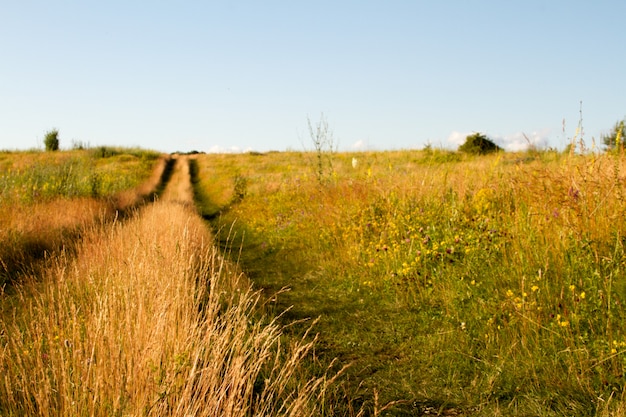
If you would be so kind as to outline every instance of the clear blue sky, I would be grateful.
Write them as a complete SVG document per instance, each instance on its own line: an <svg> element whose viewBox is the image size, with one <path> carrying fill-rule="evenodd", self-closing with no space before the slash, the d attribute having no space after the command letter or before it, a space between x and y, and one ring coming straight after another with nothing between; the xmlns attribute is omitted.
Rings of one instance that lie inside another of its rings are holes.
<svg viewBox="0 0 626 417"><path fill-rule="evenodd" d="M0 150L41 147L45 131L58 128L62 147L69 147L74 140L94 145L139 146L162 151L215 150L300 150L311 147L307 127L307 116L315 123L323 111L341 150L419 149L426 144L455 148L468 132L484 132L510 150L525 142L522 134L539 143L561 148L574 134L582 100L584 139L589 144L626 115L626 2L601 0L421 1L125 1L0 1Z"/></svg>

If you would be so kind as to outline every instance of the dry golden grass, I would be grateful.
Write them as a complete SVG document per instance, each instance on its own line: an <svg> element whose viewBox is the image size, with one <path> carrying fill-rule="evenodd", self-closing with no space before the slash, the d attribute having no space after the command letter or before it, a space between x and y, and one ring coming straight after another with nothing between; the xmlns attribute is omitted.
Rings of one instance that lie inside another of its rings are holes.
<svg viewBox="0 0 626 417"><path fill-rule="evenodd" d="M129 220L96 227L89 231L74 257L64 254L47 261L44 275L21 287L17 296L3 296L3 311L0 326L0 415L93 416L127 415L182 416L314 415L327 381L323 378L306 381L299 381L298 364L311 348L312 342L298 342L286 347L281 345L281 328L275 320L257 316L259 294L252 291L237 269L226 264L212 245L212 236L191 205L187 161L179 159L169 186L161 200L138 211Z"/></svg>
<svg viewBox="0 0 626 417"><path fill-rule="evenodd" d="M118 210L125 210L136 205L144 200L156 190L160 183L164 172L171 157L169 156L163 156L158 161L150 177L138 187L118 193L114 198L114 207Z"/></svg>
<svg viewBox="0 0 626 417"><path fill-rule="evenodd" d="M155 166L149 179L136 188L119 193L111 199L102 199L81 197L71 199L63 198L26 204L21 204L16 202L0 205L0 271L14 278L15 274L29 268L31 263L48 253L57 251L64 246L69 246L77 235L85 228L98 222L111 220L116 216L118 211L125 211L140 203L156 190L169 157L161 157ZM16 165L24 164L25 156L18 154ZM41 157L36 154L28 157L33 158ZM68 154L62 157L69 158Z"/></svg>
<svg viewBox="0 0 626 417"><path fill-rule="evenodd" d="M189 165L188 161L191 157L179 155L174 156L176 161L172 175L172 183L165 190L162 196L163 201L176 202L184 204L193 204L194 200L193 190L191 185L190 178ZM180 180L179 178L184 178L184 180Z"/></svg>

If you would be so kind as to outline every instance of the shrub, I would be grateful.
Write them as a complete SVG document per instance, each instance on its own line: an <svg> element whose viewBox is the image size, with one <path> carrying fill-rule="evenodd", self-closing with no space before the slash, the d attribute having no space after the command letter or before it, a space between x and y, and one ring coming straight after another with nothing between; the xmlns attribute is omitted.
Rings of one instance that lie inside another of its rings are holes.
<svg viewBox="0 0 626 417"><path fill-rule="evenodd" d="M481 155L495 152L502 151L502 148L501 148L483 134L479 133L475 133L472 135L467 136L464 144L459 147L459 151L471 154L476 154Z"/></svg>
<svg viewBox="0 0 626 417"><path fill-rule="evenodd" d="M53 129L53 130L47 132L44 139L44 143L46 151L58 151L59 149L59 144L58 133L59 133L57 129Z"/></svg>
<svg viewBox="0 0 626 417"><path fill-rule="evenodd" d="M606 148L607 152L618 148L618 150L624 146L623 143L626 138L626 133L625 118L624 120L616 122L612 129L608 134L602 135L601 139L603 144Z"/></svg>

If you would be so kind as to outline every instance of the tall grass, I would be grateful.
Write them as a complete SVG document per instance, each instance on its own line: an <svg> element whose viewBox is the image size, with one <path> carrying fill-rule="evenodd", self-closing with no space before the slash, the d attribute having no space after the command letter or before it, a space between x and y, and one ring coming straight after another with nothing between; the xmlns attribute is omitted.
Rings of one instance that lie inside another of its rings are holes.
<svg viewBox="0 0 626 417"><path fill-rule="evenodd" d="M119 211L124 211L150 197L161 180L168 158L154 159L154 153L146 152L138 157L133 155L122 155L102 161L93 159L89 152L57 152L53 153L2 153L0 183L3 188L0 192L0 286L14 279L35 261L63 247L70 247L73 240L87 227L96 222L113 219ZM100 179L95 189L85 184L94 174Z"/></svg>
<svg viewBox="0 0 626 417"><path fill-rule="evenodd" d="M400 400L390 412L403 415L435 409L486 415L624 415L624 377L626 360L626 324L622 305L624 301L624 202L622 195L625 161L621 155L566 155L550 152L471 157L434 152L395 152L334 155L335 179L321 188L311 167L312 154L234 155L215 178L223 178L223 186L234 192L235 175L248 178L246 198L223 212L220 225L235 223L243 239L242 264L259 285L277 289L288 284L293 290L282 295L283 304L294 306L288 317L320 317L320 339L327 355L354 363L348 377L344 402L373 404L375 392L382 403ZM216 170L210 154L198 161Z"/></svg>
<svg viewBox="0 0 626 417"><path fill-rule="evenodd" d="M172 175L171 184L159 202L139 210L131 219L91 230L74 257L65 254L50 260L40 284L22 285L18 297L3 296L0 344L0 414L56 416L71 415L169 415L186 416L315 415L327 381L323 378L300 380L298 364L313 346L311 340L282 343L282 328L274 318L259 316L259 296L235 267L225 262L212 245L212 236L191 205L187 162L180 159Z"/></svg>
<svg viewBox="0 0 626 417"><path fill-rule="evenodd" d="M73 151L54 153L19 152L3 154L0 164L0 200L5 204L13 202L26 203L40 202L58 198L89 197L109 197L121 191L137 187L145 178L159 155L153 152L145 151L141 153L130 151L126 154L120 150L105 156L88 151Z"/></svg>

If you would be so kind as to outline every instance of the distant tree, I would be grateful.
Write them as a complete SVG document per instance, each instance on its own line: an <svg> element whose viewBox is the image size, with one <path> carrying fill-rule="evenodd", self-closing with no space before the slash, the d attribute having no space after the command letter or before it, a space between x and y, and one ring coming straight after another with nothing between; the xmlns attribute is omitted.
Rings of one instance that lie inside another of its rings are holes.
<svg viewBox="0 0 626 417"><path fill-rule="evenodd" d="M59 149L59 144L58 133L59 133L57 129L53 129L53 130L47 132L44 139L44 143L46 151L58 151Z"/></svg>
<svg viewBox="0 0 626 417"><path fill-rule="evenodd" d="M611 131L607 134L601 136L602 142L608 152L619 148L624 148L624 141L626 138L626 131L625 120L620 121L616 122L614 126Z"/></svg>
<svg viewBox="0 0 626 417"><path fill-rule="evenodd" d="M458 150L470 154L477 154L481 155L504 150L497 145L483 134L479 133L474 133L474 134L467 136L464 144L460 146Z"/></svg>

